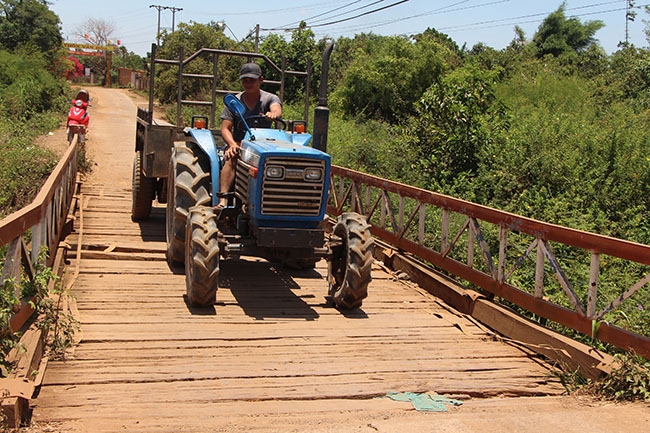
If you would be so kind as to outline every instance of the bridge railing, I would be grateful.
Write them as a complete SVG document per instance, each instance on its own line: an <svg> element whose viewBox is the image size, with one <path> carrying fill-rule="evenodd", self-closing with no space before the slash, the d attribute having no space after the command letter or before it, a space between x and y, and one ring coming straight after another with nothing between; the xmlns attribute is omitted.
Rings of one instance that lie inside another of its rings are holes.
<svg viewBox="0 0 650 433"><path fill-rule="evenodd" d="M499 297L515 309L522 309L546 322L547 320L650 359L650 340L639 332L614 323L629 321L631 312L647 309L639 299L648 298L650 275L650 246L545 223L451 197L343 168L334 165L328 211L332 215L351 210L366 215L372 226L373 235L401 250L412 254L455 277L479 288L489 297ZM612 300L605 296L614 292ZM620 308L625 304L627 313Z"/></svg>
<svg viewBox="0 0 650 433"><path fill-rule="evenodd" d="M68 214L73 202L77 186L78 159L77 139L75 138L31 204L13 213L0 221L0 247L6 247L6 254L2 274L2 290L16 290L16 298L20 300L19 285L21 278L34 279L34 265L42 251L46 251L48 258L46 266L51 266L55 258L52 252L56 250L60 241L65 235ZM19 330L34 312L27 300L23 300L22 304L17 308L10 322L12 332ZM6 284L11 280L16 284Z"/></svg>

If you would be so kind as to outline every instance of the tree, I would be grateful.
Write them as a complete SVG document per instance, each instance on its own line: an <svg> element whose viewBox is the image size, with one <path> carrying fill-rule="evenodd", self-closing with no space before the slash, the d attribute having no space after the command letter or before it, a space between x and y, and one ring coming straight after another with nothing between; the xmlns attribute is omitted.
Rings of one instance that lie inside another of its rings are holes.
<svg viewBox="0 0 650 433"><path fill-rule="evenodd" d="M41 52L52 54L61 48L62 38L59 23L59 19L53 12L48 9L46 1L28 0L2 0L0 4L0 47L10 50L15 50L22 46L33 46Z"/></svg>
<svg viewBox="0 0 650 433"><path fill-rule="evenodd" d="M446 44L441 46L436 37L428 37L424 35L416 44L408 38L397 36L369 38L366 45L357 48L341 82L333 93L334 98L340 102L345 114L383 120L393 123L413 113L414 104L426 89L439 79L450 63L459 62Z"/></svg>
<svg viewBox="0 0 650 433"><path fill-rule="evenodd" d="M307 71L309 61L311 60L313 69L312 70L311 95L315 92L318 87L318 78L320 75L320 51L315 41L313 31L307 27L304 21L292 32L291 42L288 42L279 36L274 34L269 35L263 42L260 47L260 52L264 54L272 60L276 65L281 66L284 58L285 60L287 69L298 71ZM291 101L302 98L304 91L305 79L291 76L287 76L285 84L285 100ZM265 73L266 78L279 79L280 77L273 77L272 72L266 68Z"/></svg>
<svg viewBox="0 0 650 433"><path fill-rule="evenodd" d="M205 24L191 23L180 23L174 32L163 32L161 36L161 44L157 51L156 57L166 59L178 59L181 46L183 49L186 57L203 48L210 48L237 51L249 49L251 52L252 44L247 41L239 43L226 36L222 26L215 22ZM177 69L173 67L157 67L156 71L157 77L156 96L164 105L177 100ZM224 56L219 60L218 69L218 75L223 89L237 88L239 84L239 72L243 59L230 56ZM186 80L184 84L183 93L189 99L209 100L211 96L211 83L207 80ZM201 74L212 74L212 57L205 56L192 61L184 71L188 73Z"/></svg>
<svg viewBox="0 0 650 433"><path fill-rule="evenodd" d="M583 24L578 18L566 18L565 11L566 7L566 3L562 3L557 10L549 15L542 23L539 27L532 41L537 49L537 54L540 58L549 54L555 56L559 56L565 54L573 54L581 52L598 42L594 37L595 33L605 25L602 21L588 21Z"/></svg>
<svg viewBox="0 0 650 433"><path fill-rule="evenodd" d="M507 49L517 52L521 51L526 44L526 37L525 32L520 26L516 25L514 29L515 36L509 45Z"/></svg>
<svg viewBox="0 0 650 433"><path fill-rule="evenodd" d="M482 148L489 145L494 139L492 131L505 129L503 107L496 101L495 86L499 73L498 69L493 71L480 69L476 65L468 64L447 74L425 91L416 105L417 112L412 121L415 127L411 128L417 137L417 142L413 144L419 152L419 162L423 170L423 179L429 179L429 184L424 186L430 188L436 180L444 185L455 182L458 175L473 176L477 171Z"/></svg>
<svg viewBox="0 0 650 433"><path fill-rule="evenodd" d="M133 69L146 69L146 63L145 59L141 56L133 52L129 52L125 46L119 46L115 52L113 58L113 66L117 68L121 67Z"/></svg>
<svg viewBox="0 0 650 433"><path fill-rule="evenodd" d="M109 45L109 44L116 29L116 24L111 21L107 21L102 19L88 18L88 20L77 28L76 32L76 36L83 38L90 44L97 45Z"/></svg>
<svg viewBox="0 0 650 433"><path fill-rule="evenodd" d="M112 37L116 29L116 25L114 22L101 19L92 18L88 18L88 20L77 28L74 35L86 41L84 42L91 45L106 46L112 45ZM93 57L84 56L82 60L85 66L102 73L107 73L108 64L105 52L103 57Z"/></svg>

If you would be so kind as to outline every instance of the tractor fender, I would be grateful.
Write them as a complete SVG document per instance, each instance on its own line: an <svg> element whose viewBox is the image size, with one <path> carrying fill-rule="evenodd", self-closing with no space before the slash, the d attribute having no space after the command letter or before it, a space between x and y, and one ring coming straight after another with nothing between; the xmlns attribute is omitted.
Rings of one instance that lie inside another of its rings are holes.
<svg viewBox="0 0 650 433"><path fill-rule="evenodd" d="M223 161L221 156L219 154L214 137L211 131L207 129L190 129L189 133L198 145L208 157L210 161L211 187L212 199L212 203L215 207L219 202L218 194L220 191L220 173Z"/></svg>

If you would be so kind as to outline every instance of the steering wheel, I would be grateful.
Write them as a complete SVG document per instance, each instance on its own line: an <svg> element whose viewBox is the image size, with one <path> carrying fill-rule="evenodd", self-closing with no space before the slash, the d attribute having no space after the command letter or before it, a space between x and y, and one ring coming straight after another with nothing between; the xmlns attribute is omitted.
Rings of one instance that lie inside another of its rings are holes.
<svg viewBox="0 0 650 433"><path fill-rule="evenodd" d="M266 116L260 115L256 115L245 118L246 122L250 128L259 128L266 124L269 120ZM280 118L271 120L280 126L281 126L280 130L286 130L287 126L287 122ZM247 130L243 120L240 119L238 122L237 127L240 132L246 132Z"/></svg>

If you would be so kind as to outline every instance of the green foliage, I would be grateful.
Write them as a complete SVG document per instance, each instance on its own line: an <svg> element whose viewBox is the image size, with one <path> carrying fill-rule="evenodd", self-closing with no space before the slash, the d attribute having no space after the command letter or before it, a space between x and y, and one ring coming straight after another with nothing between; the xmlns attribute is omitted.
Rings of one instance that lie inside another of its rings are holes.
<svg viewBox="0 0 650 433"><path fill-rule="evenodd" d="M71 347L74 342L74 336L79 327L78 322L70 313L61 310L60 303L63 296L67 295L63 291L58 277L51 268L46 266L48 255L44 248L39 253L37 260L33 263L34 269L33 280L23 275L17 288L14 281L5 281L3 289L0 293L0 334L2 338L0 349L2 353L2 367L7 371L13 366L6 364L6 356L13 347L17 344L20 334L11 333L9 326L9 321L17 306L23 301L29 302L35 310L38 317L37 326L44 330L49 338L49 348L51 356L62 356L67 348ZM20 291L20 300L15 296L16 288Z"/></svg>
<svg viewBox="0 0 650 433"><path fill-rule="evenodd" d="M403 178L409 169L399 162L407 163L410 158L405 158L409 148L404 146L405 152L399 150L403 147L396 140L397 136L394 130L388 124L377 121L358 122L345 120L337 113L330 113L330 126L328 134L328 152L332 156L334 164L341 165L364 172L373 173L382 173L384 177L397 180Z"/></svg>
<svg viewBox="0 0 650 433"><path fill-rule="evenodd" d="M58 127L68 106L67 87L64 81L55 78L46 68L47 64L43 56L36 52L20 50L11 53L0 49L0 146L2 150L0 161L0 216L6 215L15 209L30 203L38 191L42 182L56 165L57 161L54 154L34 144L37 136Z"/></svg>
<svg viewBox="0 0 650 433"><path fill-rule="evenodd" d="M215 22L207 25L192 22L188 23L180 23L176 31L163 34L161 45L155 57L163 59L178 60L181 46L183 47L185 59L201 48L208 48L228 50L238 50L242 49L237 43L226 37L220 28ZM178 92L178 68L158 66L156 70L156 83L155 96L163 104L175 103ZM218 75L221 79L221 88L226 89L238 88L239 84L239 71L241 64L246 60L225 56L219 62ZM183 99L211 100L211 83L207 80L184 80ZM182 72L189 74L212 74L212 56L207 54L191 62Z"/></svg>
<svg viewBox="0 0 650 433"><path fill-rule="evenodd" d="M48 62L41 54L32 50L20 50L12 53L0 49L0 116L14 122L23 122L29 120L38 113L54 110L62 110L67 102L65 96L66 87L63 81L54 77L47 69Z"/></svg>
<svg viewBox="0 0 650 433"><path fill-rule="evenodd" d="M0 16L0 47L9 50L14 50L25 46L34 48L38 51L44 53L56 53L61 46L63 39L60 32L59 21L58 17L48 9L45 1L31 0L2 0L0 4L3 12Z"/></svg>
<svg viewBox="0 0 650 433"><path fill-rule="evenodd" d="M312 80L310 94L316 94L318 87L317 77L320 77L321 67L321 57L322 51L316 44L313 31L307 28L305 23L301 22L298 28L293 31L289 42L274 34L267 36L260 46L260 52L266 55L277 67L282 67L283 58L286 63L286 69L297 71L307 71L310 59L312 66ZM291 102L302 100L305 89L305 78L289 76L286 79L284 101ZM266 79L278 80L281 78L270 67L262 65Z"/></svg>
<svg viewBox="0 0 650 433"><path fill-rule="evenodd" d="M119 67L134 69L147 69L148 65L143 57L138 55L133 52L128 52L125 46L120 46L114 54L113 57L113 68L121 68Z"/></svg>
<svg viewBox="0 0 650 433"><path fill-rule="evenodd" d="M566 18L565 11L566 7L566 3L562 3L559 8L545 19L539 27L533 39L533 42L537 49L537 54L540 58L550 54L554 56L567 55L571 55L584 50L596 42L594 34L605 25L602 21L589 21L583 24L578 18Z"/></svg>
<svg viewBox="0 0 650 433"><path fill-rule="evenodd" d="M33 144L35 137L33 133L15 137L14 132L20 128L11 128L13 132L6 134L0 131L0 139L5 140L1 147L3 156L0 160L0 216L6 216L14 210L22 207L30 203L36 195L42 183L57 164L56 157L53 153Z"/></svg>
<svg viewBox="0 0 650 433"><path fill-rule="evenodd" d="M616 52L610 57L608 69L595 78L597 86L593 95L597 98L599 104L612 104L618 102L624 102L637 111L650 109L650 56L647 49L639 49L632 47L627 47Z"/></svg>
<svg viewBox="0 0 650 433"><path fill-rule="evenodd" d="M63 291L59 278L50 267L45 266L47 255L44 249L35 263L35 274L33 280L24 280L21 289L21 298L29 299L39 318L36 325L46 331L49 339L49 348L51 356L58 357L64 356L66 350L74 344L75 333L79 328L78 322L72 314L61 309L61 302L62 298L69 295ZM52 282L52 290L49 289Z"/></svg>
<svg viewBox="0 0 650 433"><path fill-rule="evenodd" d="M593 383L590 388L603 398L601 399L619 401L641 401L650 402L650 361L644 359L638 356L631 354L619 354L615 356L619 364L609 375L602 379Z"/></svg>
<svg viewBox="0 0 650 433"><path fill-rule="evenodd" d="M7 354L17 345L19 335L10 332L10 321L16 308L20 305L20 301L16 295L15 281L11 280L4 280L0 292L0 371L0 377L6 377L8 372L12 367L7 361Z"/></svg>
<svg viewBox="0 0 650 433"><path fill-rule="evenodd" d="M369 39L366 46L355 51L340 83L332 93L333 104L337 104L346 115L383 120L394 123L414 113L414 104L426 89L439 79L447 67L447 60L454 57L448 47L440 44L434 39L424 38L416 44L406 38L396 36Z"/></svg>
<svg viewBox="0 0 650 433"><path fill-rule="evenodd" d="M475 174L479 165L479 159L483 152L482 148L494 142L496 133L507 126L501 107L495 103L494 87L499 71L487 71L470 64L450 72L423 93L417 105L417 114L412 131L418 138L416 146L423 175L444 184L450 184L456 180L461 173Z"/></svg>
<svg viewBox="0 0 650 433"><path fill-rule="evenodd" d="M567 77L541 67L529 75L523 74L499 86L499 97L508 107L511 125L506 141L489 146L482 156L479 178L481 187L480 201L507 210L542 220L619 237L629 237L631 232L636 232L635 239L642 242L649 240L644 233L634 228L639 221L631 215L644 214L648 209L643 197L647 192L649 162L647 158L648 141L645 129L649 119L645 113L636 113L622 104L614 104L606 111L592 103L590 82L575 76ZM604 195L603 190L613 192Z"/></svg>
<svg viewBox="0 0 650 433"><path fill-rule="evenodd" d="M15 280L5 280L0 294L0 348L2 359L0 365L3 370L3 377L13 367L7 363L7 354L18 344L20 333L11 333L9 323L13 314L19 306L21 301L30 302L39 317L37 324L49 334L50 342L50 351L55 357L62 354L74 343L74 335L78 327L78 322L72 315L61 311L59 304L60 300L63 295L58 275L53 272L52 268L46 266L48 256L45 248L39 251L38 259L33 263L34 269L33 279L29 279L25 274L17 285ZM20 292L20 297L16 297L16 292ZM49 291L51 285L54 289Z"/></svg>

